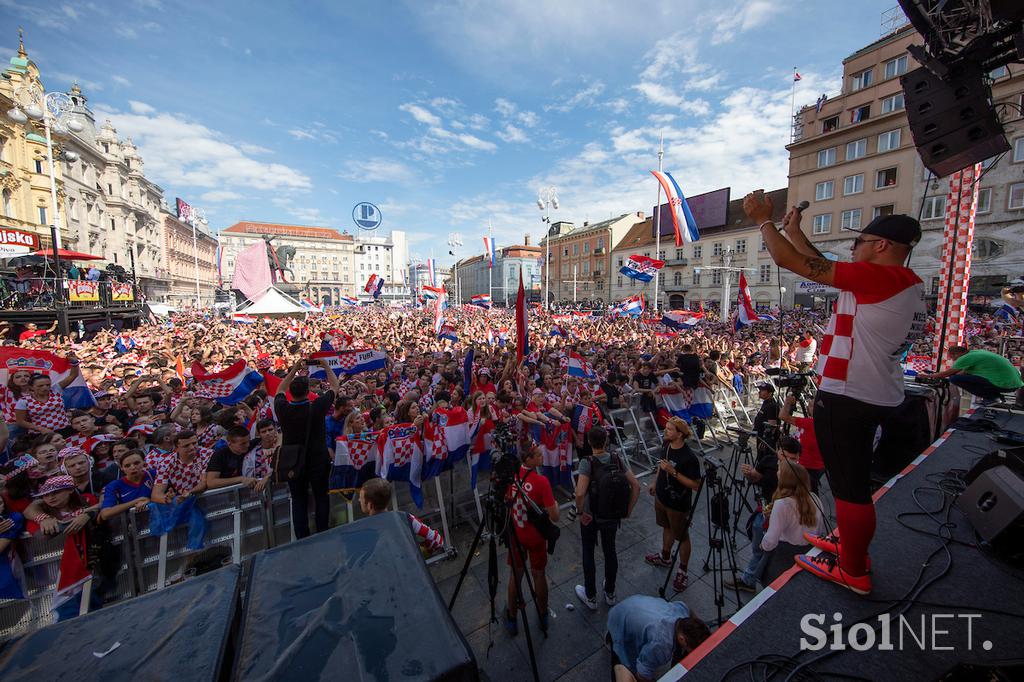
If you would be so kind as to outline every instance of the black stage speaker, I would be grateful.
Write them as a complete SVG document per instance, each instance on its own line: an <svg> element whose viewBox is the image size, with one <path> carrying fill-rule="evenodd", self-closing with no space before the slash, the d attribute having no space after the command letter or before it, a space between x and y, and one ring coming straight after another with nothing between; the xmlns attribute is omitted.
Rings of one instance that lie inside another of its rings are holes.
<svg viewBox="0 0 1024 682"><path fill-rule="evenodd" d="M1015 562L1024 556L1024 546L1021 541L1024 536L1024 479L1017 473L1006 466L998 466L982 472L958 498L956 504L967 517L978 534L1005 558Z"/></svg>
<svg viewBox="0 0 1024 682"><path fill-rule="evenodd" d="M370 517L258 554L253 558L247 586L240 637L232 679L238 681L313 680L418 680L442 680L446 682L472 682L479 679L474 654L452 619L424 563L404 513L390 512Z"/></svg>
<svg viewBox="0 0 1024 682"><path fill-rule="evenodd" d="M990 92L980 65L964 61L951 64L946 78L940 78L926 68L919 68L902 76L906 110L912 135L923 163L936 177L945 177L968 166L1010 150L1003 128L991 103Z"/></svg>
<svg viewBox="0 0 1024 682"><path fill-rule="evenodd" d="M889 412L881 425L881 436L872 457L872 478L873 488L877 489L895 475L899 473L925 449L933 442L931 418L927 407L933 392L921 394L907 390L903 404Z"/></svg>

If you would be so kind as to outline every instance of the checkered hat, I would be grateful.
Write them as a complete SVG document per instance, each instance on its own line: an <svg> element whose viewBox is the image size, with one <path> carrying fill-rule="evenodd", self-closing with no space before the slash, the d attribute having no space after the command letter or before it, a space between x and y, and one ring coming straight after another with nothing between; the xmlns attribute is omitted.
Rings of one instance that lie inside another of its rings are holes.
<svg viewBox="0 0 1024 682"><path fill-rule="evenodd" d="M51 493L69 489L74 489L75 485L73 479L67 475L56 475L46 479L37 492L34 497L39 498Z"/></svg>

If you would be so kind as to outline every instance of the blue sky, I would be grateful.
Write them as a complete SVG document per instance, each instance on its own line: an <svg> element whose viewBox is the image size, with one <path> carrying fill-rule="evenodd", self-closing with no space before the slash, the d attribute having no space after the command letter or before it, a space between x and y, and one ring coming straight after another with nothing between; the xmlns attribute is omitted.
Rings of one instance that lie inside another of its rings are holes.
<svg viewBox="0 0 1024 682"><path fill-rule="evenodd" d="M417 257L445 256L448 232L462 233L461 256L480 251L489 218L500 247L543 232L535 202L540 186L556 185L562 205L553 217L580 223L654 206L658 135L665 133L665 165L689 195L731 185L734 198L756 187L774 188L786 185L791 70L800 68L797 105L839 90L842 59L880 35L880 16L894 1L759 0L734 1L466 0L459 2L178 2L171 0L68 2L0 0L0 56L15 53L18 24L25 27L28 52L40 67L47 89L66 89L77 79L100 119L109 118L140 147L148 176L162 186L170 204L177 195L205 209L214 230L244 219L328 226L353 231L351 213L354 203L372 200L384 213L383 229L406 229Z"/></svg>

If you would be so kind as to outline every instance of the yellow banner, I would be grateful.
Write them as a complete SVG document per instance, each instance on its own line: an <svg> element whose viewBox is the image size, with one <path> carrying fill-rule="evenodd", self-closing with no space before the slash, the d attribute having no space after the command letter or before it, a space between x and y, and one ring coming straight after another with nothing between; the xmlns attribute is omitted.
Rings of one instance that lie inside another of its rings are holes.
<svg viewBox="0 0 1024 682"><path fill-rule="evenodd" d="M132 287L131 283L127 283L111 282L111 287L112 301L118 302L123 301L133 301L134 299Z"/></svg>
<svg viewBox="0 0 1024 682"><path fill-rule="evenodd" d="M69 297L71 301L99 301L99 289L98 282L82 280L68 280L69 290Z"/></svg>

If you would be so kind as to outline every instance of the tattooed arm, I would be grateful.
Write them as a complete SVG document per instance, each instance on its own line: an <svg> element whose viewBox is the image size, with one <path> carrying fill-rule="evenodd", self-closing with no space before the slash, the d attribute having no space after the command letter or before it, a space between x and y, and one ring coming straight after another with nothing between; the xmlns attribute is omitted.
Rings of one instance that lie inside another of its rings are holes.
<svg viewBox="0 0 1024 682"><path fill-rule="evenodd" d="M803 253L781 234L770 221L773 208L771 201L760 190L746 196L744 200L744 208L749 217L756 221L762 226L761 233L773 261L780 267L813 281L830 286L834 285L834 263L820 255L812 255Z"/></svg>

